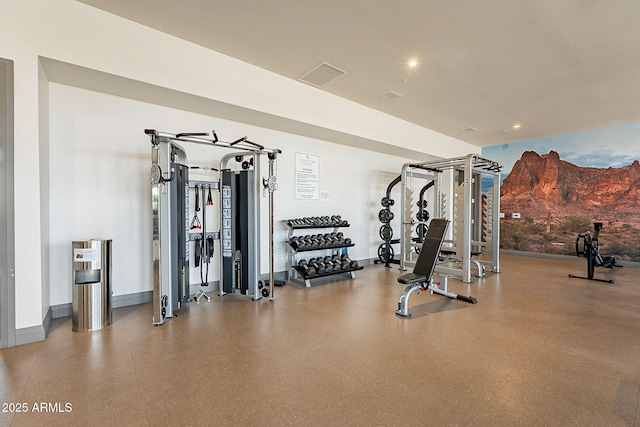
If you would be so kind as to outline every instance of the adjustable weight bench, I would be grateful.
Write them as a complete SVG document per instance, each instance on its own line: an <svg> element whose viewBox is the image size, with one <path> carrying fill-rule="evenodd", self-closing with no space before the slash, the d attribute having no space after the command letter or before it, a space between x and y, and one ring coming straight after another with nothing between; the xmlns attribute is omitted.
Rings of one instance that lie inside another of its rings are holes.
<svg viewBox="0 0 640 427"><path fill-rule="evenodd" d="M476 299L470 296L462 296L448 291L447 288L448 275L440 275L441 280L440 287L433 282L432 278L436 263L440 254L447 229L449 225L450 221L443 219L433 219L430 224L421 250L412 273L406 274L398 278L398 282L407 285L404 290L398 301L398 309L395 314L405 317L411 317L408 308L408 303L409 297L413 292L428 291L432 294L434 293L473 304L477 303Z"/></svg>

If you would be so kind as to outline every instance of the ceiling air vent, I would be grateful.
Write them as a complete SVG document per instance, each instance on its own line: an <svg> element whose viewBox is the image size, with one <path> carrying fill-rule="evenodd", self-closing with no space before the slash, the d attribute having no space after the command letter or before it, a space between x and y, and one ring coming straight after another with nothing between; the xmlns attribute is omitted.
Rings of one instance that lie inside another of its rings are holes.
<svg viewBox="0 0 640 427"><path fill-rule="evenodd" d="M394 100L398 98L402 97L402 95L396 92L392 91L388 91L380 95L382 97L388 100Z"/></svg>
<svg viewBox="0 0 640 427"><path fill-rule="evenodd" d="M347 72L332 65L326 62L322 62L298 78L298 80L316 87L320 87L333 80L347 73Z"/></svg>

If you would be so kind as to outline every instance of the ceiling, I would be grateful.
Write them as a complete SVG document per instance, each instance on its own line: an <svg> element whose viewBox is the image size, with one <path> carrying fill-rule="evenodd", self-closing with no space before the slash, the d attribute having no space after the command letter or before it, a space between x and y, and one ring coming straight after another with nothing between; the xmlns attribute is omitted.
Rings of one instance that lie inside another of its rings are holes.
<svg viewBox="0 0 640 427"><path fill-rule="evenodd" d="M344 75L323 85L320 89L372 108L479 146L486 146L640 122L640 0L618 0L611 2L596 0L381 0L374 2L370 0L229 0L81 0L85 3L296 80L323 61L346 71ZM379 95L389 91L401 94L394 100L388 100ZM419 63L413 69L406 64L413 58Z"/></svg>

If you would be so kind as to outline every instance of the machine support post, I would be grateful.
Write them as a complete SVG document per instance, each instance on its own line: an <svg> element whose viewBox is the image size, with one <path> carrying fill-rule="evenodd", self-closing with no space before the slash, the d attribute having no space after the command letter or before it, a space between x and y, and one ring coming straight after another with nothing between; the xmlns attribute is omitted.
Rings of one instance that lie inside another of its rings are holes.
<svg viewBox="0 0 640 427"><path fill-rule="evenodd" d="M406 240L405 226L406 228L405 220L406 214L405 214L407 207L409 210L412 206L407 206L406 199L407 184L406 180L407 174L407 170L410 165L408 164L403 164L401 172L400 188L401 210L401 222L402 226L400 236L400 246L401 250L400 265L399 269L402 271L406 271L407 269L405 254L406 253L405 248L407 244Z"/></svg>
<svg viewBox="0 0 640 427"><path fill-rule="evenodd" d="M470 154L466 156L464 164L464 171L463 200L464 212L462 226L462 232L463 236L462 243L462 282L471 283L471 269L470 271L472 229L473 215L473 205L480 201L474 200L473 187L473 164L474 154Z"/></svg>
<svg viewBox="0 0 640 427"><path fill-rule="evenodd" d="M253 189L254 193L252 198L253 205L252 209L253 213L252 227L253 231L253 241L249 240L249 244L252 248L251 252L248 278L249 280L249 293L253 286L253 299L256 300L262 298L258 283L260 279L261 266L260 253L261 242L260 229L260 192L261 188L260 177L260 161L257 153L253 153L252 157L254 161L253 169L254 179L254 184Z"/></svg>
<svg viewBox="0 0 640 427"><path fill-rule="evenodd" d="M274 266L274 194L273 194L277 187L275 179L274 164L276 158L276 154L268 154L269 174L266 185L266 190L268 191L269 203L269 278L270 300L275 299L274 290L275 276L274 271L275 267Z"/></svg>

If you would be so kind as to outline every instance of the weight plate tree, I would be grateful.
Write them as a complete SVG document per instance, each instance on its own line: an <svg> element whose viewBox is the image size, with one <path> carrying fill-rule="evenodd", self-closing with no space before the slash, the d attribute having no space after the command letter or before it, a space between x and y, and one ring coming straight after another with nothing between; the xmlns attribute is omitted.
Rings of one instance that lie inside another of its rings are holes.
<svg viewBox="0 0 640 427"><path fill-rule="evenodd" d="M395 200L391 198L391 193L394 187L400 182L401 176L399 175L387 186L386 195L382 198L380 203L382 208L378 213L378 219L382 224L379 230L379 235L383 242L378 248L378 259L374 262L385 264L385 267L390 267L390 263L399 263L399 261L394 258L394 251L392 244L399 243L398 239L393 240L393 230L390 224L395 216L391 209L391 207L395 205Z"/></svg>

